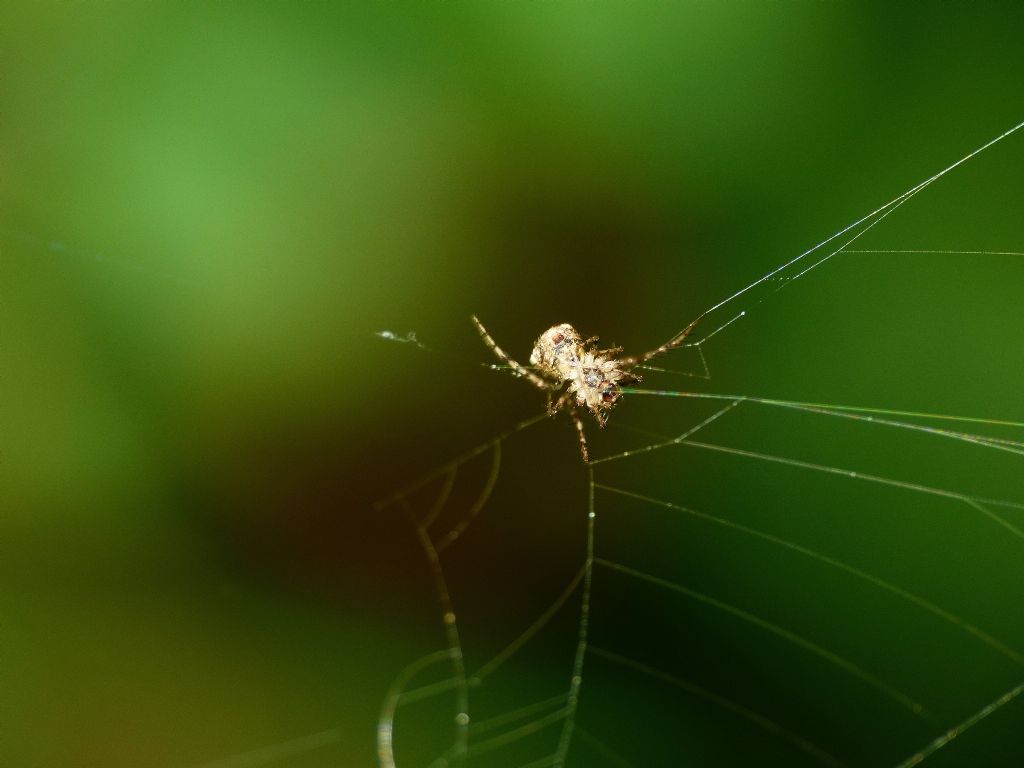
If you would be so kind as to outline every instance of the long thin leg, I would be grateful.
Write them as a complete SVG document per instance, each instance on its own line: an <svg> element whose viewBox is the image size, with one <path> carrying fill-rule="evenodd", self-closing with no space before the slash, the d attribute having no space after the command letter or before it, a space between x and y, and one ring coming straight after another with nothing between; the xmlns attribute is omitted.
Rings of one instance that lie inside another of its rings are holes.
<svg viewBox="0 0 1024 768"><path fill-rule="evenodd" d="M594 355L598 356L602 356L606 358L614 356L623 351L623 349L620 345L609 349L594 350ZM599 340L600 336L592 336L583 341L582 346L585 348L596 343Z"/></svg>
<svg viewBox="0 0 1024 768"><path fill-rule="evenodd" d="M549 398L549 407L548 411L549 415L553 416L570 402L577 394L570 389L565 390L558 399L558 400L552 403Z"/></svg>
<svg viewBox="0 0 1024 768"><path fill-rule="evenodd" d="M638 365L643 363L657 356L682 346L686 339L697 325L700 318L692 322L681 332L664 344L653 350L638 356L623 358L618 361L621 366L626 367Z"/></svg>
<svg viewBox="0 0 1024 768"><path fill-rule="evenodd" d="M491 349L498 358L511 367L514 372L519 376L525 378L541 390L550 390L551 385L546 381L536 374L528 370L516 361L509 357L496 343L475 315L470 317L486 345Z"/></svg>
<svg viewBox="0 0 1024 768"><path fill-rule="evenodd" d="M549 385L548 389L547 404L547 412L549 416L555 416L566 404L573 393L568 389L559 393L563 388L562 386Z"/></svg>
<svg viewBox="0 0 1024 768"><path fill-rule="evenodd" d="M577 430L582 458L584 463L589 463L589 454L584 427L577 408L572 408L570 413Z"/></svg>

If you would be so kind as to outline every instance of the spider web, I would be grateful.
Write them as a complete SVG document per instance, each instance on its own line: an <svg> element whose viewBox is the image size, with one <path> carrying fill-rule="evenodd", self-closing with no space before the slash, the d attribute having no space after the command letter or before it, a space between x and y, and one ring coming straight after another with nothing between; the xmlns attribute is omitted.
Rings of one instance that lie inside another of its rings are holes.
<svg viewBox="0 0 1024 768"><path fill-rule="evenodd" d="M1001 728L1019 734L1004 745L1019 748L1020 697L1024 690L1024 626L1018 605L1024 542L1024 423L1012 414L952 413L861 403L831 403L718 390L729 369L729 342L744 351L743 321L784 296L802 315L865 273L876 290L880 265L899 263L907 272L955 270L968 256L990 263L1024 256L1010 249L887 247L878 226L932 184L1024 127L1022 123L700 313L699 339L645 367L654 386L632 387L603 434L591 429L592 465L578 466L573 437L563 420L528 417L376 503L376 510L413 531L438 608L436 634L423 637L424 654L409 660L383 695L376 737L381 768L466 765L506 766L740 764L823 765L939 765L945 760L999 764L996 753L970 737L988 724L999 748ZM319 747L333 738L326 732L210 764L219 766L264 765ZM384 331L382 338L436 353L413 335Z"/></svg>
<svg viewBox="0 0 1024 768"><path fill-rule="evenodd" d="M643 414L615 413L606 445L629 445L593 458L576 509L584 549L573 560L577 568L546 606L505 645L470 667L445 563L447 551L473 525L497 484L503 445L539 422L530 418L378 504L378 510L405 516L420 538L442 613L445 641L442 648L408 664L385 697L377 736L381 766L478 764L526 766L666 764L701 752L676 741L687 711L694 706L716 711L733 723L726 738L753 739L765 763L918 765L1024 693L1020 617L1000 625L968 599L949 600L908 569L909 558L879 549L874 566L862 551L839 555L845 548L805 530L782 534L772 515L750 524L737 510L713 511L723 482L758 487L762 505L799 484L815 499L843 493L863 528L878 524L876 509L951 526L1001 563L1003 580L1019 586L1024 529L1024 496L1020 484L1024 422L1002 419L790 400L722 392L636 387L625 391L657 402ZM860 247L861 239L934 182L1020 129L1020 124L701 313L703 336L690 344L690 371L647 365L649 371L713 381L705 351L709 343L777 293L838 256L1021 257L1014 251ZM689 542L714 540L719 554L760 548L785 574L791 594L808 578L842 596L834 620L856 638L850 610L897 625L894 615L924 620L928 631L869 633L875 648L837 640L801 614L800 601L777 600L771 588L752 601L751 573L736 577L744 585L729 596L700 588L701 576L677 560L694 554L690 546L659 553L654 533L680 524L694 531ZM724 632L754 636L821 682L820 690L790 686L787 694L805 699L782 716L773 714L772 698L788 687L767 674L768 697L749 682L765 659L754 662L743 686L724 668L709 674L694 662L695 648ZM509 696L491 679L543 633L567 634L557 619L568 612L575 615L575 644L562 681L544 694ZM452 739L431 758L421 742L402 753L400 723L422 721L424 702L448 696ZM903 475L805 457L830 454L818 442L823 438L868 451L878 441L906 456ZM994 497L922 467L953 467L983 450L987 464L1008 494ZM437 524L460 474L475 464L487 465L477 496L444 525ZM934 668L985 671L977 686L914 686ZM643 492L657 481L636 482L637 470L621 471L640 460L643 478L671 477L688 465L686 492ZM802 454L772 449L772 438L800 424L814 436ZM714 629L688 649L674 645L687 630L676 611ZM942 546L921 527L906 533L880 530L902 546ZM601 704L601 685L608 689L643 688L625 706L613 696ZM664 428L680 418L664 409L681 398L693 405L676 429ZM868 717L860 725L847 716L851 701L862 702ZM531 497L551 493L534 479L519 487ZM615 627L618 620L631 627L625 648ZM787 498L788 514L814 512ZM708 751L708 762L721 765L727 752ZM991 576L975 590L1000 590ZM580 716L581 695L597 701ZM839 524L820 515L812 526ZM469 712L479 700L484 718ZM708 505L689 504L704 495Z"/></svg>
<svg viewBox="0 0 1024 768"><path fill-rule="evenodd" d="M8 488L3 752L9 763L217 766L371 764L373 745L399 768L452 765L1016 764L1022 744L1021 473L1021 187L1024 129L1000 137L1021 55L1011 28L994 13L917 13L808 3L791 9L683 4L648 14L578 6L396 7L327 14L277 5L130 12L111 6L9 7L12 59L4 79L5 209L0 227L7 297ZM649 350L702 313L692 344L653 361L602 432L588 423L594 466L582 467L570 422L540 418L544 398L496 366L467 321L473 310L520 361L547 323L572 319L585 334L634 331L627 352ZM485 294L520 277L508 253L531 253L522 275L579 266L595 243L609 296L604 318L521 311L508 329ZM842 214L803 209L812 178L855 191L821 200ZM956 130L982 133L904 173ZM774 246L750 238L786 208ZM996 142L933 179L926 177L992 137ZM804 248L866 210L873 212L805 254ZM494 416L472 424L466 399ZM431 322L460 328L457 346ZM986 203L957 211L977 191ZM610 253L636 260L618 271Z"/></svg>

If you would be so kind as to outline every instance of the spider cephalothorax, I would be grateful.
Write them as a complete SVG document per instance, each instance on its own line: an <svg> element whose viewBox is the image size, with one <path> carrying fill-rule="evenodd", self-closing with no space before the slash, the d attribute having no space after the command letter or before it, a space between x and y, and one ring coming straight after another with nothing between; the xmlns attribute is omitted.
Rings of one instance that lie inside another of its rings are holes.
<svg viewBox="0 0 1024 768"><path fill-rule="evenodd" d="M586 408L603 428L610 412L621 396L621 387L637 382L641 379L630 372L633 368L660 354L681 346L697 322L692 323L670 340L656 349L639 356L620 358L614 357L623 350L619 347L602 350L594 349L595 337L584 340L572 326L564 323L550 328L538 337L530 358L534 370L526 369L500 349L475 315L473 321L487 346L518 375L527 379L548 394L548 412L552 415L563 409L568 409L576 426L584 462L590 461L583 425L577 409Z"/></svg>

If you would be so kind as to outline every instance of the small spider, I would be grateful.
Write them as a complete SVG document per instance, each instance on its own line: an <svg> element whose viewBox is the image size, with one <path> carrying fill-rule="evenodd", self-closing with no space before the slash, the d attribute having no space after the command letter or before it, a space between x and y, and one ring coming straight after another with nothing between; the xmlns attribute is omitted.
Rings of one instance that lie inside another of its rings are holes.
<svg viewBox="0 0 1024 768"><path fill-rule="evenodd" d="M549 415L554 416L560 409L568 410L576 426L583 462L589 463L589 453L583 424L578 409L587 408L603 429L610 411L621 397L621 387L639 382L641 378L631 372L637 366L661 354L681 346L696 325L696 320L669 341L653 350L638 356L619 358L614 356L623 351L621 347L601 350L592 348L598 337L583 339L571 325L565 323L551 327L537 339L529 361L536 371L526 368L508 356L495 342L476 316L472 316L472 320L485 343L499 359L511 367L514 372L547 393Z"/></svg>

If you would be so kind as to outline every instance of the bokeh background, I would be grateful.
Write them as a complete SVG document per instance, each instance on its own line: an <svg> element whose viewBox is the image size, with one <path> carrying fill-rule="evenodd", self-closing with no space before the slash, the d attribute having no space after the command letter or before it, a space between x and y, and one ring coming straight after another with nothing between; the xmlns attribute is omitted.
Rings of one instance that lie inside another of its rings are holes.
<svg viewBox="0 0 1024 768"><path fill-rule="evenodd" d="M712 304L1024 119L1022 27L1011 6L791 2L211 3L13 3L0 10L0 244L3 426L0 570L0 763L13 766L374 765L376 716L393 677L414 658L443 646L427 567L407 519L371 504L540 410L543 399L523 383L478 365L492 361L467 319L476 312L508 351L523 360L539 330L562 320L635 351L654 347ZM597 548L607 558L651 571L796 631L925 703L920 717L819 658L697 602L605 572L594 575L592 641L759 712L852 765L894 765L1024 679L1022 666L927 613L784 552L620 497L598 493ZM1007 256L846 254L773 295L705 347L712 380L651 374L649 386L1022 420L1024 259ZM601 467L599 481L706 511L801 543L909 588L1017 648L1024 648L1022 539L961 502L683 447ZM538 616L580 566L587 495L573 431L564 417L510 438L492 500L447 564L470 659L478 662ZM693 693L596 656L589 658L577 722L632 765L812 765L806 752ZM929 435L743 405L706 435L709 441L988 497L1024 501L1020 457ZM1024 135L1014 135L921 194L862 240L865 248L1024 251ZM560 692L568 679L579 602L570 602L481 705L490 715ZM1019 765L1024 738L1024 701L1015 700L929 759L930 765ZM452 703L444 697L400 713L395 732L400 768L427 764L447 740ZM712 411L683 399L629 397L612 421L676 435ZM471 763L516 766L544 756L543 734ZM570 766L616 765L615 757L581 741L569 751ZM596 454L637 442L636 434L591 429ZM452 510L466 509L486 465L468 464ZM693 372L700 362L684 349L665 366ZM997 436L1020 440L1019 428L975 425ZM411 332L430 349L378 337ZM290 752L261 749L319 733ZM1019 529L1021 511L1000 510Z"/></svg>

